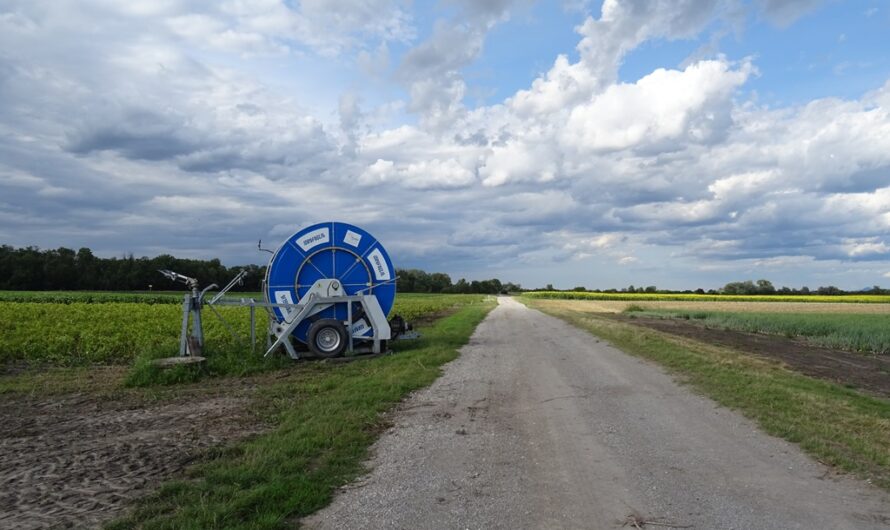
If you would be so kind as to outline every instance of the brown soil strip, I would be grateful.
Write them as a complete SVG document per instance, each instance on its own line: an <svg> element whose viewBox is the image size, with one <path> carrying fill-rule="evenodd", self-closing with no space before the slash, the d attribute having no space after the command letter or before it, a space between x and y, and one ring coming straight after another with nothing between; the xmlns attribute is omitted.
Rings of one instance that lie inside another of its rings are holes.
<svg viewBox="0 0 890 530"><path fill-rule="evenodd" d="M615 315L616 319L632 324L744 352L782 361L792 369L801 373L859 389L884 397L890 397L890 358L822 348L783 337L709 328L691 321L675 319L631 318L624 315Z"/></svg>
<svg viewBox="0 0 890 530"><path fill-rule="evenodd" d="M169 397L161 401L149 401L144 397L125 395L118 400L95 394L79 393L56 396L0 395L0 413L3 423L0 436L0 528L74 528L95 527L121 514L128 501L149 492L163 480L177 474L189 463L202 456L207 448L235 440L259 431L263 427L247 411L252 386L235 384L224 392L202 389Z"/></svg>

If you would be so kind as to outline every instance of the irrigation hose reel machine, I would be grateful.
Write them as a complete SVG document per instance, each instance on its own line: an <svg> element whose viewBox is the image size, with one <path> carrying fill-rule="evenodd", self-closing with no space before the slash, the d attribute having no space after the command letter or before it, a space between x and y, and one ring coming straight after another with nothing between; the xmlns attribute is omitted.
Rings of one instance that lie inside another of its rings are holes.
<svg viewBox="0 0 890 530"><path fill-rule="evenodd" d="M234 335L233 329L214 306L237 306L250 308L251 349L255 345L256 323L255 308L260 307L266 311L269 321L266 356L283 346L290 358L299 359L310 352L316 357L329 358L353 354L386 352L388 341L418 337L410 325L397 315L387 319L395 301L396 291L396 278L394 266L383 245L365 230L350 224L339 222L324 222L304 228L287 239L272 254L263 283L263 301L225 296L230 289L242 283L246 272L242 272L208 301L204 300L206 293L217 286L213 285L201 290L196 280L171 271L159 271L172 280L186 284L192 291L184 297L179 357L200 356L204 346L201 311L207 305Z"/></svg>

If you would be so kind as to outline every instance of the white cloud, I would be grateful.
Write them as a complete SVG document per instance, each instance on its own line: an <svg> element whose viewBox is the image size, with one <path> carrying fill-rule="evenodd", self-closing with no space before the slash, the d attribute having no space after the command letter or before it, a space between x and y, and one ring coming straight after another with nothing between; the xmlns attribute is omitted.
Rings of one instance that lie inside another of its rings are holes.
<svg viewBox="0 0 890 530"><path fill-rule="evenodd" d="M508 141L506 145L494 147L479 171L484 186L497 186L502 185L509 181L516 181L549 182L556 178L560 156L555 151L553 146L545 142L537 143L533 141Z"/></svg>
<svg viewBox="0 0 890 530"><path fill-rule="evenodd" d="M747 63L737 70L732 70L726 61L703 61L689 66L683 71L659 69L632 84L614 84L588 102L574 108L562 133L562 143L579 151L615 150L662 145L676 141L681 147L692 143L708 143L721 136L730 124L728 113L730 100L733 90L742 85L751 73L751 68Z"/></svg>
<svg viewBox="0 0 890 530"><path fill-rule="evenodd" d="M827 276L842 265L869 279L883 273L890 249L890 83L856 99L824 98L789 107L770 108L745 95L758 60L696 55L679 66L666 64L637 79L618 81L620 64L643 42L700 36L737 7L735 1L604 1L599 18L589 17L578 28L577 60L561 54L533 82L497 104L469 109L463 103L473 84L464 71L481 56L491 29L506 20L521 1L450 2L429 36L417 43L410 3L386 0L285 3L228 2L218 9L181 2L90 4L95 21L65 2L45 10L26 2L0 15L0 49L21 51L0 58L0 238L13 244L86 245L111 251L164 248L178 254L198 248L231 252L236 240L249 250L259 235L278 239L298 225L328 218L346 219L369 228L399 254L400 263L458 273L539 270L541 275L570 271L581 284L585 273L609 276L619 263L650 275L699 273L714 280L764 268L775 274L802 269ZM812 9L815 2L763 2L764 13L779 24ZM237 261L263 260L242 252Z"/></svg>
<svg viewBox="0 0 890 530"><path fill-rule="evenodd" d="M850 256L853 257L865 256L875 254L886 254L890 253L890 247L883 241L875 237L863 239L844 239L843 244L844 251Z"/></svg>
<svg viewBox="0 0 890 530"><path fill-rule="evenodd" d="M456 160L442 160L436 159L397 166L391 161L379 159L366 168L359 178L359 183L370 186L388 183L413 189L434 189L466 187L474 183L476 179L474 172L463 166Z"/></svg>

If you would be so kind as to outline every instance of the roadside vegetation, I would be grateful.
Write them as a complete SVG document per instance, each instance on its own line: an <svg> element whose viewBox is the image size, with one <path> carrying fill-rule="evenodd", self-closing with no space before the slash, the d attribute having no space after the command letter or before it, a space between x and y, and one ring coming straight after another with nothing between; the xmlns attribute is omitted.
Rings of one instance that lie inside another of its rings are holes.
<svg viewBox="0 0 890 530"><path fill-rule="evenodd" d="M821 461L853 473L886 489L890 489L890 400L866 395L833 383L808 377L789 370L780 363L755 357L742 352L660 332L621 322L607 316L572 308L570 304L525 295L523 300L529 305L572 323L611 343L625 352L658 362L695 389L723 405L737 410L755 421L767 432L797 444Z"/></svg>
<svg viewBox="0 0 890 530"><path fill-rule="evenodd" d="M129 516L111 524L109 528L181 529L186 528L238 528L269 529L293 526L297 518L312 513L329 502L335 489L360 474L369 447L386 423L382 414L410 392L429 384L439 376L441 365L456 358L458 349L467 342L476 326L495 304L474 296L456 312L421 330L424 338L403 344L393 344L398 354L344 364L311 363L288 371L261 388L255 400L256 412L273 427L265 434L218 452L190 469L183 478L166 483L158 491L139 502Z"/></svg>
<svg viewBox="0 0 890 530"><path fill-rule="evenodd" d="M887 354L890 349L890 314L771 313L710 311L702 310L649 310L642 307L634 308L630 307L624 310L634 316L691 320L708 327L755 333L778 335L790 338L799 338L818 346L875 354Z"/></svg>

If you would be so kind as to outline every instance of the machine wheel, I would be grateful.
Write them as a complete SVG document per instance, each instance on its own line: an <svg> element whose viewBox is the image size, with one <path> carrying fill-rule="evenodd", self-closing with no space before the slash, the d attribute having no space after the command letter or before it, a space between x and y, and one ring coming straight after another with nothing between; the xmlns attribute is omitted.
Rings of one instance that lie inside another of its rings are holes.
<svg viewBox="0 0 890 530"><path fill-rule="evenodd" d="M310 327L307 335L308 345L311 351L320 357L331 358L341 355L347 346L348 338L346 328L339 320L333 319L322 319L313 323Z"/></svg>

